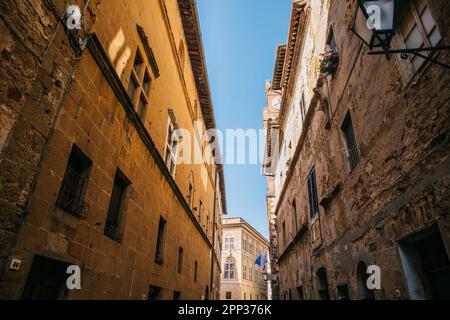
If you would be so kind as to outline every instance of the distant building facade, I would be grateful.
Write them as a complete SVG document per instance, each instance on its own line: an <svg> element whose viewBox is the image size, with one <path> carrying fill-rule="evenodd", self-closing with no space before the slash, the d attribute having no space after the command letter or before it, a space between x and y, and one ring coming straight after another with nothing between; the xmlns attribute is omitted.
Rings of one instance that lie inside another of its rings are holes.
<svg viewBox="0 0 450 320"><path fill-rule="evenodd" d="M268 287L264 277L264 271L254 263L263 251L267 256L268 250L268 241L242 218L224 218L222 222L223 233L222 266L221 300L267 300L268 296Z"/></svg>
<svg viewBox="0 0 450 320"><path fill-rule="evenodd" d="M70 29L65 26L63 1L37 1L32 6L25 0L6 0L1 3L2 17L0 24L1 45L0 146L0 299L218 299L220 294L222 215L226 210L225 192L222 166L205 158L199 163L178 163L180 145L192 137L192 147L204 151L207 138L201 139L207 129L215 128L214 112L211 101L195 1L187 0L119 1L76 1L84 15L81 29ZM81 268L81 290L68 290L66 270L71 264ZM179 128L184 129L185 135L179 135Z"/></svg>
<svg viewBox="0 0 450 320"><path fill-rule="evenodd" d="M325 1L294 1L281 79L273 81L271 90L281 82L282 102L277 116L276 133L266 137L267 144L277 145L278 152L266 172L269 177L269 194L273 196L268 204L268 215L273 213L276 229L277 250L280 295L282 299L429 299L450 297L450 182L450 132L449 121L450 75L446 69L414 56L401 59L400 55L382 56L367 56L368 49L351 30L358 1ZM450 43L448 12L450 3L442 0L398 1L396 34L392 44L394 48L446 45ZM366 284L369 266L379 267L381 274L381 288L369 289ZM450 60L449 51L442 51L433 57L448 64ZM324 53L334 58L323 69ZM274 79L279 79L278 63L275 67ZM270 119L265 108L265 124Z"/></svg>

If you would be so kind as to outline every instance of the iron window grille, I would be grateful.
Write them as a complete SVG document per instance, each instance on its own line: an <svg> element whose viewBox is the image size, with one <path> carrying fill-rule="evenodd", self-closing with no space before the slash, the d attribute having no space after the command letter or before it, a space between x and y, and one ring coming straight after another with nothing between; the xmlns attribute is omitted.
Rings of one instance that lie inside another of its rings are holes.
<svg viewBox="0 0 450 320"><path fill-rule="evenodd" d="M66 173L61 191L57 202L57 206L65 211L70 214L81 219L86 219L87 217L90 206L83 200L83 195L85 188L87 184L87 180L79 174L69 166Z"/></svg>

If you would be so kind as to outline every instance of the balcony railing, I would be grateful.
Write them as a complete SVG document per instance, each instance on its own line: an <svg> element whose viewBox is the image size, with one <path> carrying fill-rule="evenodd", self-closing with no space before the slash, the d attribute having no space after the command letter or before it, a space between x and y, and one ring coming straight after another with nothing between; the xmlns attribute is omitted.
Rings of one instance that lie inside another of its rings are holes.
<svg viewBox="0 0 450 320"><path fill-rule="evenodd" d="M348 151L348 158L351 170L353 170L359 162L359 155L357 147L356 146L351 148Z"/></svg>
<svg viewBox="0 0 450 320"><path fill-rule="evenodd" d="M61 191L57 202L57 206L66 212L72 215L81 219L86 219L88 214L89 208L90 206L83 200L84 192L87 181L76 172L73 169L69 168L64 180L63 186Z"/></svg>

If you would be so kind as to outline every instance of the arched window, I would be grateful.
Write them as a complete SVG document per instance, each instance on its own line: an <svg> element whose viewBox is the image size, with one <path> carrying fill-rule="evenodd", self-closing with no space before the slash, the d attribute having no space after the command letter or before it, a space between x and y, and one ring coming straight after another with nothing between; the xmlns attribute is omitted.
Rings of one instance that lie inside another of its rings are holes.
<svg viewBox="0 0 450 320"><path fill-rule="evenodd" d="M316 273L316 278L318 295L320 300L328 300L330 299L329 295L328 286L327 276L326 269L324 268L320 268Z"/></svg>
<svg viewBox="0 0 450 320"><path fill-rule="evenodd" d="M227 279L234 279L235 277L235 264L234 259L230 258L226 260L224 270L225 270L224 274L224 278Z"/></svg>
<svg viewBox="0 0 450 320"><path fill-rule="evenodd" d="M369 276L367 273L367 266L364 262L360 261L357 266L357 270L356 273L357 275L358 293L359 298L363 300L373 300L375 299L373 290L368 289L367 284L367 280Z"/></svg>

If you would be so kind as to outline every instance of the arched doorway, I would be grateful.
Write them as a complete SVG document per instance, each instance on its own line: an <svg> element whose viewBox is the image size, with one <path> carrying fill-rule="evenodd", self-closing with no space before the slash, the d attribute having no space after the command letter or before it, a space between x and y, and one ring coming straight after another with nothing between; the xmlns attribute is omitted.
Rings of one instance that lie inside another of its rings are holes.
<svg viewBox="0 0 450 320"><path fill-rule="evenodd" d="M367 279L369 278L369 274L367 272L367 267L366 263L362 262L358 262L356 274L357 272L358 293L358 297L362 300L375 300L374 292L367 287Z"/></svg>

